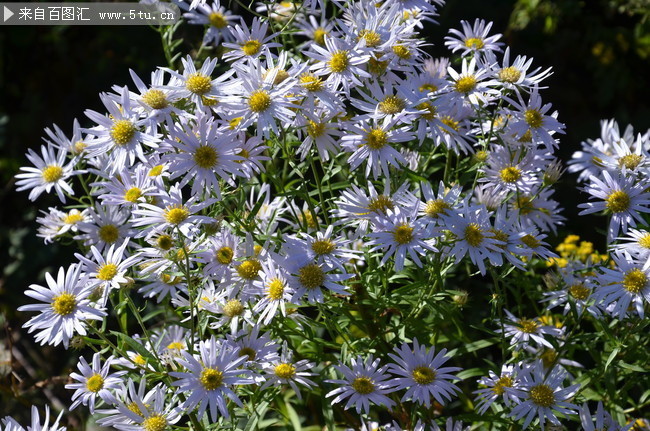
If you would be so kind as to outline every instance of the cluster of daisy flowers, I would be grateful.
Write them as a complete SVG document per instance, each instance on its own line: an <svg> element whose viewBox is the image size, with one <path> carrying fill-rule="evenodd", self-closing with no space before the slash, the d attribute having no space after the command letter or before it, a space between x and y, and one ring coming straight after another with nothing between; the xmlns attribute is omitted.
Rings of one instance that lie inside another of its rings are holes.
<svg viewBox="0 0 650 431"><path fill-rule="evenodd" d="M608 217L607 242L610 265L595 265L599 262L591 260L585 266L592 266L592 273L585 285L585 293L598 308L619 319L637 316L643 320L645 307L650 300L650 215L650 193L648 189L650 185L650 131L635 134L632 126L627 126L622 133L615 120L601 121L601 138L582 142L582 150L574 153L568 169L572 172L579 172L578 181L585 185L584 191L590 195L590 202L578 205L583 209L580 214L603 213ZM583 268L566 268L567 274L574 274Z"/></svg>
<svg viewBox="0 0 650 431"><path fill-rule="evenodd" d="M411 330L408 324L358 344L337 320L345 307L363 311L367 301L400 291L408 299L396 313L404 321L421 317L431 296L454 271L498 277L560 259L544 240L564 222L552 188L564 170L553 155L564 127L539 93L551 70L534 67L530 58L512 55L485 21L462 22L462 30L451 30L444 44L458 59L431 58L419 33L442 4L442 0L376 1L337 3L332 17L321 2L263 4L250 24L217 3L180 3L188 23L207 26L201 52L219 47L220 56L202 59L182 58L180 69L162 67L152 72L148 82L132 71L133 86L116 86L100 96L106 112L86 111L88 127L75 120L71 137L54 125L38 153L30 149L16 185L34 200L44 193L54 193L65 206L49 208L38 220L43 241L75 240L79 247L72 264L46 276L46 286L32 284L25 294L36 301L19 309L37 313L25 325L40 344L96 350L92 356L82 354L66 388L73 390L70 410L84 405L100 425L123 430L161 431L177 425L203 429L214 423L254 429L268 413L287 410L287 400L316 397L336 407L345 425L373 429L377 416L392 417L384 429L438 429L443 422L432 412L462 396L462 358ZM515 354L527 356L478 381L476 412L499 409L497 400L510 408L509 421L527 428L535 419L543 426L571 416L593 430L592 414L571 402L579 389L563 366L576 366L555 351L567 338L566 329L545 317L525 318L500 309L501 318L489 323ZM631 250L618 250L613 258L623 272L605 268L599 297L616 315L633 303L642 316L638 298L616 293L648 276L649 265L622 266ZM614 163L624 176L608 210L629 198L613 226L627 226L640 218L627 211L645 204L641 171ZM549 294L549 308L569 303L566 294ZM580 306L597 317L608 308L587 301ZM588 293L573 287L566 289L576 302L591 295L591 286ZM600 405L595 421L614 423ZM463 429L462 421L448 417L446 429ZM429 275L431 293L419 292ZM647 283L635 292L647 296Z"/></svg>

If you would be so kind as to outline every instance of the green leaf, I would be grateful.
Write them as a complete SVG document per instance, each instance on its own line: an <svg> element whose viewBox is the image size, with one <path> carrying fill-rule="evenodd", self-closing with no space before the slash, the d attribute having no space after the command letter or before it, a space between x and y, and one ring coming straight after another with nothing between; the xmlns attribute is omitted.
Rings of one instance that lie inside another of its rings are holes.
<svg viewBox="0 0 650 431"><path fill-rule="evenodd" d="M604 366L605 371L607 371L607 369L611 363L615 358L620 350L620 347L617 347L613 349L613 350L610 354L605 364L605 368Z"/></svg>

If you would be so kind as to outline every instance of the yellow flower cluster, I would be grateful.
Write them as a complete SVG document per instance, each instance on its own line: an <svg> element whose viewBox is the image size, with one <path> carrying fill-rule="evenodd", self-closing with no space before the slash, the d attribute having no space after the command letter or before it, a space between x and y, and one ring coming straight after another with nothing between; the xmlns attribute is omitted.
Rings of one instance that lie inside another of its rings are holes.
<svg viewBox="0 0 650 431"><path fill-rule="evenodd" d="M557 246L555 250L559 253L560 257L556 258L552 257L547 260L547 266L557 266L564 269L571 260L578 260L584 263L589 261L594 264L604 262L608 260L608 254L601 254L597 251L594 250L593 243L586 241L580 241L580 237L577 235L568 235L561 244Z"/></svg>

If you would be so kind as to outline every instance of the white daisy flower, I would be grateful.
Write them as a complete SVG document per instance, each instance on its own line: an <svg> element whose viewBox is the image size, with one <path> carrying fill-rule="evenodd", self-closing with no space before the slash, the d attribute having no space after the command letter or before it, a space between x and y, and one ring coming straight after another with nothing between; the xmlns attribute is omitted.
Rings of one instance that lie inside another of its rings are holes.
<svg viewBox="0 0 650 431"><path fill-rule="evenodd" d="M55 147L64 149L73 155L77 156L82 155L88 144L89 136L84 137L78 119L73 119L73 131L72 135L69 139L60 128L55 124L53 125L54 131L48 128L45 128L45 133L49 136L50 140L44 139L47 143L52 145Z"/></svg>
<svg viewBox="0 0 650 431"><path fill-rule="evenodd" d="M166 142L177 151L164 156L163 161L168 162L170 179L183 177L177 186L182 187L192 182L191 195L196 196L206 195L211 196L213 190L219 200L221 198L220 179L234 185L231 176L243 176L241 169L242 158L237 155L238 143L235 138L235 134L226 127L219 127L212 116L206 115L199 115L196 123L193 127L187 124L172 128L169 137Z"/></svg>
<svg viewBox="0 0 650 431"><path fill-rule="evenodd" d="M278 386L289 385L294 391L298 399L302 399L301 393L298 384L310 390L318 385L307 377L317 375L307 370L313 370L316 364L312 363L305 359L293 362L292 353L288 350L285 342L283 346L281 356L265 365L265 372L264 376L266 380L259 390L263 390L271 386Z"/></svg>
<svg viewBox="0 0 650 431"><path fill-rule="evenodd" d="M596 302L607 308L607 312L622 320L630 309L634 311L643 319L645 303L650 301L650 260L640 261L632 258L630 254L624 250L615 250L610 255L616 265L615 269L601 267L602 274L597 279L599 284L592 296Z"/></svg>
<svg viewBox="0 0 650 431"><path fill-rule="evenodd" d="M86 320L102 320L107 313L92 306L89 297L93 292L92 285L87 284L86 275L81 273L81 265L73 264L65 271L63 267L59 268L56 280L47 272L45 276L48 288L33 284L24 294L43 303L20 306L17 311L37 311L41 313L31 319L22 326L29 329L29 333L39 330L35 337L36 341L45 344L57 345L62 343L67 350L71 338L77 333L81 335L86 335Z"/></svg>
<svg viewBox="0 0 650 431"><path fill-rule="evenodd" d="M218 46L222 40L226 42L232 42L234 39L231 29L231 22L241 17L234 15L221 5L219 0L214 0L211 5L207 4L200 4L192 11L183 14L183 18L185 18L189 24L202 25L207 25L209 26L204 35L202 44L206 45L213 44ZM186 3L181 3L181 8Z"/></svg>
<svg viewBox="0 0 650 431"><path fill-rule="evenodd" d="M387 354L392 358L394 363L389 364L389 371L397 376L392 382L395 390L407 389L401 401L411 400L428 408L431 406L431 397L443 406L461 390L450 381L459 380L453 373L462 370L457 367L440 367L451 358L446 356L447 350L443 349L436 354L433 346L429 349L418 343L417 339L413 339L413 348L404 342L401 347L394 347L397 354L391 353Z"/></svg>
<svg viewBox="0 0 650 431"><path fill-rule="evenodd" d="M441 103L446 102L458 108L462 106L465 102L469 102L471 105L488 104L490 95L495 95L497 91L490 88L495 82L489 78L489 70L480 66L477 70L477 59L473 56L469 62L463 57L460 74L451 66L448 67L448 73L451 80L451 91L440 96Z"/></svg>
<svg viewBox="0 0 650 431"><path fill-rule="evenodd" d="M258 58L261 55L270 55L270 48L282 47L280 43L270 42L275 38L276 34L266 36L268 29L268 22L262 22L259 17L255 17L250 28L242 18L240 24L230 28L234 40L232 43L228 42L223 43L223 47L231 49L223 55L224 60L229 61L241 62L243 60L250 60Z"/></svg>
<svg viewBox="0 0 650 431"><path fill-rule="evenodd" d="M432 232L425 224L421 222L412 214L410 215L397 209L389 211L387 215L379 220L374 227L374 231L369 234L370 241L366 245L373 245L370 251L376 251L381 249L384 253L380 265L385 264L390 257L394 255L395 265L395 271L401 271L404 267L404 262L407 256L419 267L423 267L419 256L425 256L428 251L437 252L431 239Z"/></svg>
<svg viewBox="0 0 650 431"><path fill-rule="evenodd" d="M335 384L340 386L326 394L326 397L333 397L332 404L340 403L347 399L344 409L348 409L354 405L358 415L363 411L367 415L370 411L370 404L383 405L390 409L395 405L394 401L385 395L394 391L390 382L391 376L386 373L388 366L380 366L380 359L375 360L371 354L365 361L359 356L350 359L352 368L342 364L334 365L335 369L344 376L344 380L338 379L326 380L326 382Z"/></svg>
<svg viewBox="0 0 650 431"><path fill-rule="evenodd" d="M91 414L95 412L95 406L98 397L107 404L113 404L116 400L114 392L121 389L122 377L128 371L120 371L109 374L111 365L115 362L113 356L108 357L102 366L100 352L94 354L91 365L81 356L77 365L77 367L80 373L71 373L70 378L80 383L74 383L66 384L64 388L76 390L71 398L73 402L69 409L72 410L81 404L88 407Z"/></svg>
<svg viewBox="0 0 650 431"><path fill-rule="evenodd" d="M211 75L216 66L218 59L206 59L199 70L197 70L191 57L189 55L185 58L180 58L184 69L182 74L167 68L162 68L171 74L174 79L167 85L156 87L161 90L173 90L177 96L183 98L189 98L198 107L202 109L207 104L220 101L221 97L229 93L233 83L227 81L235 71L229 70L224 72L216 78L212 80Z"/></svg>
<svg viewBox="0 0 650 431"><path fill-rule="evenodd" d="M604 169L602 173L603 180L594 176L590 177L591 184L584 190L600 201L585 203L577 206L584 209L578 215L588 214L596 212L605 211L611 215L609 227L609 239L615 238L621 229L626 234L628 226L636 227L636 221L646 224L641 213L650 213L650 193L646 192L647 185L642 181L638 181L633 178L624 177L621 172L614 176Z"/></svg>
<svg viewBox="0 0 650 431"><path fill-rule="evenodd" d="M611 246L615 250L624 250L641 260L650 258L650 231L629 228L625 236L617 238L620 242Z"/></svg>
<svg viewBox="0 0 650 431"><path fill-rule="evenodd" d="M477 381L479 384L486 387L473 392L477 395L478 402L476 407L479 414L483 415L496 400L501 398L507 406L519 404L520 400L512 390L520 387L520 381L518 375L519 371L519 366L505 364L502 366L500 374L497 375L494 371L490 370L488 377L483 377Z"/></svg>
<svg viewBox="0 0 650 431"><path fill-rule="evenodd" d="M335 294L348 296L350 293L345 286L338 283L353 277L353 274L336 274L331 272L335 269L332 266L318 263L307 256L303 255L301 256L293 256L284 258L284 263L281 265L286 268L289 274L287 281L295 292L290 302L298 304L305 295L308 303L319 303L325 300L323 289L324 288Z"/></svg>
<svg viewBox="0 0 650 431"><path fill-rule="evenodd" d="M389 165L399 169L401 165L406 165L407 161L392 145L413 140L413 135L406 128L395 128L398 120L386 118L382 121L376 120L362 120L359 124L341 125L342 129L346 129L348 133L343 136L341 145L344 150L352 153L348 159L351 171L357 168L366 161L365 175L369 176L371 171L374 179L378 178L381 173L385 179L390 179Z"/></svg>
<svg viewBox="0 0 650 431"><path fill-rule="evenodd" d="M124 169L117 175L111 176L109 181L94 183L91 185L102 188L99 197L105 206L116 206L135 207L140 203L145 202L146 198L151 196L158 191L158 187L154 184L152 179L149 175L149 167L142 165L138 165L134 168Z"/></svg>
<svg viewBox="0 0 650 431"><path fill-rule="evenodd" d="M48 213L43 212L45 215L36 219L39 225L37 236L44 238L45 244L52 242L54 238L61 236L68 232L74 233L78 232L78 224L84 222L88 222L88 209L80 211L77 209L72 209L67 212L61 211L55 208L50 207Z"/></svg>
<svg viewBox="0 0 650 431"><path fill-rule="evenodd" d="M50 424L50 410L48 404L45 407L45 414L44 423L41 425L38 408L35 406L31 406L31 426L27 426L27 431L64 431L67 429L63 426L59 426L59 422L64 411L61 411L54 422L55 423ZM26 431L15 419L9 416L5 416L1 421L3 431Z"/></svg>
<svg viewBox="0 0 650 431"><path fill-rule="evenodd" d="M31 149L28 149L27 157L34 167L21 167L20 169L23 173L16 174L16 180L17 191L21 191L31 189L29 196L30 201L34 201L44 192L49 193L53 188L62 203L66 202L65 194L74 195L74 191L70 185L66 181L72 176L81 174L85 172L81 170L73 170L77 160L74 158L66 163L67 154L67 150L63 148L57 148L53 146L41 146L41 157Z"/></svg>
<svg viewBox="0 0 650 431"><path fill-rule="evenodd" d="M509 89L513 88L517 90L521 88L525 90L529 90L533 88L545 88L538 86L540 82L548 77L552 74L551 67L543 70L539 67L529 71L533 61L532 57L529 59L525 56L518 55L511 64L510 61L510 48L507 46L500 65L495 58L488 54L488 63L494 65L494 76L505 88Z"/></svg>
<svg viewBox="0 0 650 431"><path fill-rule="evenodd" d="M188 371L186 372L168 372L171 376L178 379L171 384L178 387L178 392L186 394L186 399L181 406L186 412L193 411L198 408L197 416L200 421L209 407L210 417L214 423L221 416L228 418L230 414L227 405L227 398L238 406L243 407L242 402L232 389L236 385L251 384L255 382L250 378L251 372L240 367L246 360L247 356L239 356L239 349L212 338L201 341L198 349L199 355L192 355L186 351L181 352L182 357L175 360Z"/></svg>
<svg viewBox="0 0 650 431"><path fill-rule="evenodd" d="M499 328L496 332L500 333L503 331L504 335L509 339L511 346L518 350L530 344L531 340L538 345L553 348L553 345L543 336L546 335L556 338L563 336L564 330L551 326L545 325L537 318L531 319L523 318L519 319L507 310L504 310L509 323L505 323L503 329Z"/></svg>
<svg viewBox="0 0 650 431"><path fill-rule="evenodd" d="M259 314L258 323L268 325L276 315L279 309L282 316L287 316L286 304L291 302L294 292L293 288L288 284L287 279L288 275L282 267L278 265L271 259L266 259L262 264L262 273L261 280L255 281L254 285L258 290L261 297L254 307L252 312Z"/></svg>
<svg viewBox="0 0 650 431"><path fill-rule="evenodd" d="M503 252L502 246L503 242L498 239L494 233L490 223L489 214L484 206L471 207L465 204L458 214L442 215L446 227L454 236L454 241L447 255L455 257L457 263L465 256L469 254L471 261L477 265L482 275L486 273L486 267L484 261L486 258L493 262L499 262L497 255Z"/></svg>
<svg viewBox="0 0 650 431"><path fill-rule="evenodd" d="M312 44L308 50L303 53L307 56L312 58L317 61L310 69L317 76L328 75L327 81L332 83L333 89L337 90L341 85L345 94L349 94L350 90L353 86L359 86L363 85L359 78L371 78L370 74L364 70L361 66L369 60L370 56L363 51L361 47L365 42L359 42L355 46L341 39L325 36L325 47L322 47L317 44Z"/></svg>
<svg viewBox="0 0 650 431"><path fill-rule="evenodd" d="M517 93L518 102L506 97L505 100L515 109L508 111L513 118L509 121L507 133L515 135L516 137L525 141L530 141L536 144L543 144L548 151L552 151L558 145L553 135L556 133L564 133L564 124L557 121L557 111L547 115L552 106L550 103L542 105L542 100L537 87L532 89L528 102L524 101L520 93Z"/></svg>
<svg viewBox="0 0 650 431"><path fill-rule="evenodd" d="M147 160L143 150L142 145L154 148L158 146L159 139L155 134L147 133L142 128L148 120L142 118L132 105L127 87L122 87L118 95L100 94L101 99L109 114L104 114L91 110L85 110L85 115L99 126L83 130L96 137L88 142L87 151L89 157L96 157L106 155L110 174L114 174L126 167L134 166L136 158L143 162Z"/></svg>
<svg viewBox="0 0 650 431"><path fill-rule="evenodd" d="M526 429L537 415L539 419L540 427L544 429L547 420L555 425L562 425L554 412L566 415L576 414L577 405L567 402L567 400L573 397L580 387L579 383L563 389L562 384L566 377L566 373L558 368L554 369L547 373L543 366L541 360L537 362L520 373L521 381L521 389L515 390L517 396L524 401L514 407L510 414L516 421L525 418L522 429Z"/></svg>
<svg viewBox="0 0 650 431"><path fill-rule="evenodd" d="M213 222L212 218L195 214L214 203L215 199L206 199L201 202L196 202L200 199L196 195L186 201L183 199L181 189L178 185L174 185L170 189L168 194L160 194L162 207L146 203L140 204L138 208L133 211L134 218L132 222L135 227L143 226L146 228L139 232L137 236L142 237L154 231L159 232L163 231L168 228L173 229L178 228L187 237L191 231L196 229L198 224Z"/></svg>
<svg viewBox="0 0 650 431"><path fill-rule="evenodd" d="M130 212L114 206L103 206L97 203L96 206L88 209L88 217L83 221L78 222L79 235L74 237L75 240L81 240L85 246L94 246L101 251L107 249L112 245L120 243L125 239L129 237L133 237L135 233L129 220L130 216Z"/></svg>
<svg viewBox="0 0 650 431"><path fill-rule="evenodd" d="M501 47L503 43L497 41L501 38L502 34L496 34L492 36L488 36L493 23L491 22L486 23L485 21L477 18L472 26L465 20L461 20L462 32L453 28L449 30L450 36L446 36L444 45L453 52L462 51L461 55L464 56L472 54L484 54L488 52L498 52L502 51Z"/></svg>

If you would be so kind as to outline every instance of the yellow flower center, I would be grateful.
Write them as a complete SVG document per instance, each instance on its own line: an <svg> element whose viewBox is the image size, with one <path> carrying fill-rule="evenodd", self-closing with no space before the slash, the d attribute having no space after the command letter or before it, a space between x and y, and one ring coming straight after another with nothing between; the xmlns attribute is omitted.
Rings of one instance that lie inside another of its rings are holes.
<svg viewBox="0 0 650 431"><path fill-rule="evenodd" d="M119 229L114 225L103 225L98 230L98 235L101 240L107 244L111 244L117 241L119 237Z"/></svg>
<svg viewBox="0 0 650 431"><path fill-rule="evenodd" d="M544 384L540 384L535 386L530 389L529 395L532 402L542 407L549 407L555 404L555 399L554 392L549 386Z"/></svg>
<svg viewBox="0 0 650 431"><path fill-rule="evenodd" d="M285 287L283 282L279 278L274 278L269 282L268 287L268 297L272 300L278 300L282 299L284 292Z"/></svg>
<svg viewBox="0 0 650 431"><path fill-rule="evenodd" d="M434 92L438 90L438 88L436 85L429 83L425 83L419 87L419 91L422 92L428 92L426 93Z"/></svg>
<svg viewBox="0 0 650 431"><path fill-rule="evenodd" d="M105 264L99 268L97 276L98 279L107 281L111 280L116 276L118 272L118 268L117 265L113 264Z"/></svg>
<svg viewBox="0 0 650 431"><path fill-rule="evenodd" d="M457 132L460 130L460 123L452 117L450 116L444 116L440 118L440 121L449 128ZM440 129L446 133L449 133L448 129L447 129L440 127Z"/></svg>
<svg viewBox="0 0 650 431"><path fill-rule="evenodd" d="M492 389L492 390L496 395L500 396L504 394L505 392L505 388L508 387L512 387L513 383L512 377L505 375L501 376Z"/></svg>
<svg viewBox="0 0 650 431"><path fill-rule="evenodd" d="M260 270L262 270L262 265L258 260L254 259L249 259L241 263L237 268L237 272L240 277L246 280L251 280L257 277Z"/></svg>
<svg viewBox="0 0 650 431"><path fill-rule="evenodd" d="M52 307L55 313L61 316L65 316L71 314L74 310L76 306L76 298L73 294L67 293L63 293L53 298Z"/></svg>
<svg viewBox="0 0 650 431"><path fill-rule="evenodd" d="M493 234L493 238L499 241L503 242L503 244L499 244L498 246L502 249L506 249L509 238L507 234L503 231L499 229L493 228L489 229Z"/></svg>
<svg viewBox="0 0 650 431"><path fill-rule="evenodd" d="M152 177L159 176L162 172L164 167L162 166L164 165L159 165L152 167L148 174L148 176Z"/></svg>
<svg viewBox="0 0 650 431"><path fill-rule="evenodd" d="M521 238L522 242L529 247L533 249L539 247L540 243L539 239L538 241L533 235L527 234Z"/></svg>
<svg viewBox="0 0 650 431"><path fill-rule="evenodd" d="M56 182L63 177L63 171L62 167L55 165L50 165L41 171L43 180L48 183L52 183Z"/></svg>
<svg viewBox="0 0 650 431"><path fill-rule="evenodd" d="M223 29L223 28L227 27L228 23L227 20L223 14L216 12L211 12L208 17L210 25L219 29Z"/></svg>
<svg viewBox="0 0 650 431"><path fill-rule="evenodd" d="M164 217L167 222L171 224L178 225L180 224L188 218L190 214L189 210L184 206L174 206L176 207L169 208L165 210Z"/></svg>
<svg viewBox="0 0 650 431"><path fill-rule="evenodd" d="M314 29L313 38L316 43L320 45L324 45L324 40L325 36L329 34L326 30L320 27L315 30Z"/></svg>
<svg viewBox="0 0 650 431"><path fill-rule="evenodd" d="M413 232L414 228L409 226L408 224L404 224L397 226L393 232L393 238L399 245L407 244L411 243L413 239Z"/></svg>
<svg viewBox="0 0 650 431"><path fill-rule="evenodd" d="M468 75L466 76L462 76L456 81L454 85L456 91L460 93L467 94L474 90L477 84L477 80L474 75Z"/></svg>
<svg viewBox="0 0 650 431"><path fill-rule="evenodd" d="M264 90L259 89L252 92L249 98L248 103L249 107L252 112L258 113L266 111L272 105L272 100L269 94Z"/></svg>
<svg viewBox="0 0 650 431"><path fill-rule="evenodd" d="M223 307L223 314L230 318L241 315L244 311L244 307L242 303L237 299L228 300Z"/></svg>
<svg viewBox="0 0 650 431"><path fill-rule="evenodd" d="M142 190L137 187L133 187L126 191L126 192L124 196L124 199L129 202L134 203L138 201L138 200L142 195Z"/></svg>
<svg viewBox="0 0 650 431"><path fill-rule="evenodd" d="M650 249L650 233L645 233L638 241L638 245L644 248L649 249Z"/></svg>
<svg viewBox="0 0 650 431"><path fill-rule="evenodd" d="M209 92L212 88L212 82L210 77L197 73L189 75L186 81L186 88L191 92L198 95L203 95Z"/></svg>
<svg viewBox="0 0 650 431"><path fill-rule="evenodd" d="M519 210L522 215L526 215L530 213L535 210L532 199L528 196L524 196L522 195L517 198L514 203L514 207Z"/></svg>
<svg viewBox="0 0 650 431"><path fill-rule="evenodd" d="M91 377L87 379L86 383L86 387L90 392L97 393L103 388L104 384L104 380L102 376L98 374L94 373Z"/></svg>
<svg viewBox="0 0 650 431"><path fill-rule="evenodd" d="M534 109L527 109L524 114L524 119L528 125L532 128L538 128L542 126L543 122L543 116L538 110Z"/></svg>
<svg viewBox="0 0 650 431"><path fill-rule="evenodd" d="M474 49L480 49L484 47L484 41L480 38L469 38L465 40L465 45L467 48Z"/></svg>
<svg viewBox="0 0 650 431"><path fill-rule="evenodd" d="M498 77L500 81L508 83L517 83L521 76L521 71L514 67L515 66L511 66L501 69L498 73Z"/></svg>
<svg viewBox="0 0 650 431"><path fill-rule="evenodd" d="M300 268L298 278L302 285L309 289L313 289L317 288L321 286L325 280L325 274L318 264L308 264Z"/></svg>
<svg viewBox="0 0 650 431"><path fill-rule="evenodd" d="M175 342L170 343L167 347L167 349L174 350L182 350L185 348L183 343L175 341L177 342Z"/></svg>
<svg viewBox="0 0 650 431"><path fill-rule="evenodd" d="M379 103L378 107L381 112L388 115L400 113L404 109L406 105L405 101L397 96L391 95L392 96L387 96L384 100Z"/></svg>
<svg viewBox="0 0 650 431"><path fill-rule="evenodd" d="M436 377L436 372L430 368L426 366L417 366L412 372L412 376L414 381L418 384L423 385L427 385L434 381Z"/></svg>
<svg viewBox="0 0 650 431"><path fill-rule="evenodd" d="M63 219L64 224L71 224L69 225L75 224L83 220L83 219L82 215L78 212L72 212L72 211L66 215Z"/></svg>
<svg viewBox="0 0 650 431"><path fill-rule="evenodd" d="M464 231L464 239L469 245L473 247L477 247L483 242L484 236L483 231L477 223L471 223L467 225Z"/></svg>
<svg viewBox="0 0 650 431"><path fill-rule="evenodd" d="M168 250L172 248L173 246L173 242L172 238L168 235L161 235L157 238L156 243L159 248L163 250Z"/></svg>
<svg viewBox="0 0 650 431"><path fill-rule="evenodd" d="M571 296L577 300L581 300L582 301L586 300L589 296L590 292L591 292L589 288L586 287L582 284L574 284L569 287L568 291Z"/></svg>
<svg viewBox="0 0 650 431"><path fill-rule="evenodd" d="M372 30L365 29L360 31L357 40L364 39L366 46L370 48L374 48L381 44L381 36L376 32Z"/></svg>
<svg viewBox="0 0 650 431"><path fill-rule="evenodd" d="M328 63L330 68L333 73L340 73L344 71L348 68L349 62L349 56L348 51L343 50L339 50L334 52L331 57Z"/></svg>
<svg viewBox="0 0 650 431"><path fill-rule="evenodd" d="M282 379L289 379L294 377L296 373L296 369L293 365L286 363L281 363L274 367L274 372L276 376Z"/></svg>
<svg viewBox="0 0 650 431"><path fill-rule="evenodd" d="M300 77L300 82L302 86L306 89L311 92L315 92L323 90L323 81L319 78L312 74L306 73Z"/></svg>
<svg viewBox="0 0 650 431"><path fill-rule="evenodd" d="M375 391L375 387L373 382L370 378L366 377L359 377L354 379L351 385L354 390L358 393L362 395L370 394Z"/></svg>
<svg viewBox="0 0 650 431"><path fill-rule="evenodd" d="M424 213L429 217L434 218L438 218L442 214L443 214L452 207L448 203L441 199L437 199L435 200L430 200L426 203Z"/></svg>
<svg viewBox="0 0 650 431"><path fill-rule="evenodd" d="M324 135L325 133L326 127L326 123L318 123L311 120L309 120L306 127L307 128L307 132L312 138L316 138Z"/></svg>
<svg viewBox="0 0 650 431"><path fill-rule="evenodd" d="M618 163L619 167L624 167L629 170L634 170L643 160L643 156L636 154L629 154L619 158Z"/></svg>
<svg viewBox="0 0 650 431"><path fill-rule="evenodd" d="M511 166L503 169L498 173L502 181L506 183L515 183L520 179L522 175L521 170L516 167Z"/></svg>
<svg viewBox="0 0 650 431"><path fill-rule="evenodd" d="M378 150L384 147L388 142L388 136L386 132L381 129L377 128L372 128L374 129L369 130L366 137L365 143L370 149L374 150Z"/></svg>
<svg viewBox="0 0 650 431"><path fill-rule="evenodd" d="M230 247L224 246L217 250L215 254L215 259L221 264L225 265L231 263L233 259L234 255L234 251Z"/></svg>
<svg viewBox="0 0 650 431"><path fill-rule="evenodd" d="M138 354L133 358L133 362L138 365L141 366L147 365L146 364L146 360L142 355Z"/></svg>
<svg viewBox="0 0 650 431"><path fill-rule="evenodd" d="M646 286L648 281L648 277L641 269L636 268L626 272L623 278L622 284L625 289L631 293L635 294L639 294Z"/></svg>
<svg viewBox="0 0 650 431"><path fill-rule="evenodd" d="M554 363L558 355L556 351L553 349L545 349L543 353L540 355L543 365L547 368L551 367Z"/></svg>
<svg viewBox="0 0 650 431"><path fill-rule="evenodd" d="M142 95L142 100L153 109L162 109L168 106L168 102L164 92L160 90L156 89L150 89Z"/></svg>
<svg viewBox="0 0 650 431"><path fill-rule="evenodd" d="M391 210L394 208L394 204L391 198L385 195L380 195L375 198L371 199L368 206L368 210L371 212L383 213L386 214L387 210Z"/></svg>
<svg viewBox="0 0 650 431"><path fill-rule="evenodd" d="M435 107L429 102L422 102L416 106L417 109L421 111L425 111L424 113L420 113L419 115L426 120L432 120L435 118L436 112L437 112Z"/></svg>
<svg viewBox="0 0 650 431"><path fill-rule="evenodd" d="M135 134L137 130L136 126L132 122L128 120L119 120L115 121L110 131L110 135L112 139L116 145L121 146L127 144L131 141Z"/></svg>
<svg viewBox="0 0 650 431"><path fill-rule="evenodd" d="M162 415L155 415L147 418L142 422L142 427L144 431L164 431L167 426L167 422L166 418Z"/></svg>
<svg viewBox="0 0 650 431"><path fill-rule="evenodd" d="M207 145L202 145L197 148L193 156L193 159L197 166L204 169L211 169L217 163L218 157L217 151L211 146Z"/></svg>
<svg viewBox="0 0 650 431"><path fill-rule="evenodd" d="M619 190L611 193L606 199L606 208L613 213L618 213L623 212L629 209L631 201L630 197L625 191Z"/></svg>
<svg viewBox="0 0 650 431"><path fill-rule="evenodd" d="M536 332L538 327L538 323L533 320L527 319L522 319L518 321L517 325L522 332L527 333L534 333Z"/></svg>
<svg viewBox="0 0 650 431"><path fill-rule="evenodd" d="M311 246L312 250L318 255L324 255L332 253L336 247L335 243L327 239L319 240L313 242Z"/></svg>
<svg viewBox="0 0 650 431"><path fill-rule="evenodd" d="M406 60L410 59L412 54L411 53L410 49L406 46L397 44L399 45L396 45L392 46L392 50L395 55L400 58Z"/></svg>
<svg viewBox="0 0 650 431"><path fill-rule="evenodd" d="M386 71L388 66L389 60L385 60L381 61L373 56L369 60L367 64L368 71L375 76L379 76L383 75Z"/></svg>
<svg viewBox="0 0 650 431"><path fill-rule="evenodd" d="M261 44L258 40L249 40L242 45L241 48L245 55L250 56L257 55L255 54L259 53L262 45Z"/></svg>
<svg viewBox="0 0 650 431"><path fill-rule="evenodd" d="M205 389L209 391L214 390L221 386L223 382L223 372L222 372L216 368L206 368L203 369L199 378L199 382Z"/></svg>
<svg viewBox="0 0 650 431"><path fill-rule="evenodd" d="M239 355L240 357L245 356L247 356L249 361L253 361L255 359L256 355L256 351L253 349L249 347L245 347L241 349L240 348Z"/></svg>

